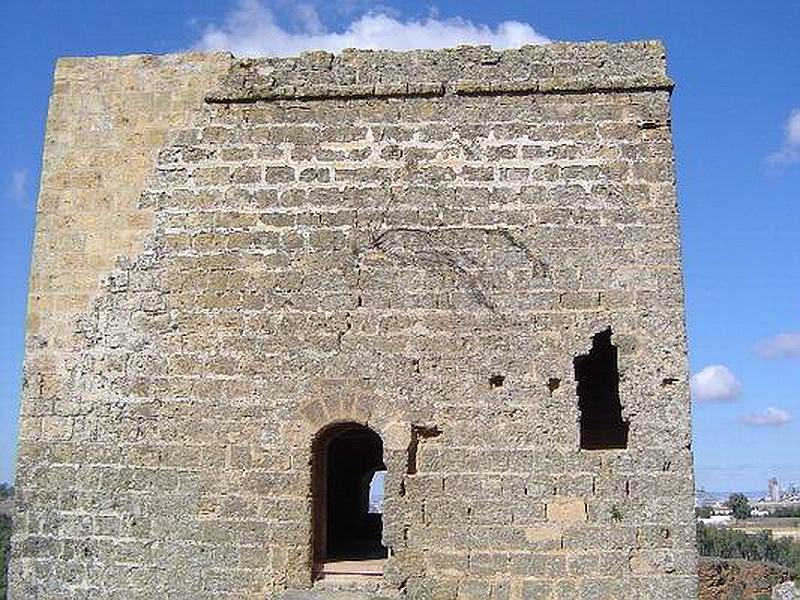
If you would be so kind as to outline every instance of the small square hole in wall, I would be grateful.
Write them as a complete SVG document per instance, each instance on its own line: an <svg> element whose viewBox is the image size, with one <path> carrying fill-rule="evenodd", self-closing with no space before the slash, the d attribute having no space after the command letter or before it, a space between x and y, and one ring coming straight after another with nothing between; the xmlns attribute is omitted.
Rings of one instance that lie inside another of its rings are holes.
<svg viewBox="0 0 800 600"><path fill-rule="evenodd" d="M505 381L505 376L500 374L493 374L489 379L489 383L492 388L498 388L503 386Z"/></svg>

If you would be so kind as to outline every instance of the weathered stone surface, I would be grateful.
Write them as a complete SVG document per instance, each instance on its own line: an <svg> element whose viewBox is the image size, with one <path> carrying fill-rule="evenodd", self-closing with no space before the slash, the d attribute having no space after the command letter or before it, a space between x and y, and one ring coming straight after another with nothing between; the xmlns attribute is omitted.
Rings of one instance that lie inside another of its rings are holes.
<svg viewBox="0 0 800 600"><path fill-rule="evenodd" d="M383 437L387 475L383 541L391 550L381 588L414 598L689 598L696 595L691 450L682 290L669 123L669 90L660 43L551 45L503 52L471 47L449 51L312 53L291 59L238 60L225 54L61 60L57 68L49 121L32 272L17 476L17 515L11 562L11 598L264 598L312 586L311 441L331 422L352 421L369 426ZM618 354L622 414L629 426L627 449L581 450L574 359L589 352L594 335L611 327Z"/></svg>
<svg viewBox="0 0 800 600"><path fill-rule="evenodd" d="M377 595L366 592L328 591L300 590L289 590L291 591L282 592L275 596L272 600L391 600L389 597Z"/></svg>
<svg viewBox="0 0 800 600"><path fill-rule="evenodd" d="M659 42L615 44L597 42L589 44L554 44L496 51L487 46L463 46L452 49L419 51L409 54L378 50L345 50L338 56L324 52L305 53L299 57L240 60L230 70L217 90L207 96L207 101L224 103L300 99L387 97L435 97L447 95L502 95L524 93L554 93L672 89L672 82L664 73L663 65L665 50Z"/></svg>
<svg viewBox="0 0 800 600"><path fill-rule="evenodd" d="M572 498L554 497L546 503L548 521L558 522L585 521L587 517L587 511L586 500L579 498Z"/></svg>

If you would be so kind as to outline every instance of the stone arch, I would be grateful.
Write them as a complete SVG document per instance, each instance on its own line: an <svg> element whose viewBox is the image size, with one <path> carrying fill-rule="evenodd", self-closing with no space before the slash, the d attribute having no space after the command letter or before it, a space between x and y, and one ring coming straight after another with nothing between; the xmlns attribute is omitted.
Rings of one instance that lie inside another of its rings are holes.
<svg viewBox="0 0 800 600"><path fill-rule="evenodd" d="M366 380L352 379L319 379L312 384L311 388L305 395L305 400L298 405L297 412L299 427L295 432L299 439L293 439L294 446L305 447L309 438L316 436L318 432L330 424L340 422L352 422L367 426L381 435L388 450L405 450L410 440L410 421L403 401L395 398L389 399L382 397Z"/></svg>
<svg viewBox="0 0 800 600"><path fill-rule="evenodd" d="M412 423L403 399L386 399L373 388L369 381L361 379L321 379L314 380L304 395L305 399L296 405L295 419L288 420L292 425L284 431L284 441L294 448L295 455L308 464L309 496L309 561L314 567L313 576L321 575L316 559L321 549L315 545L321 531L317 525L319 506L314 500L319 494L320 479L315 476L318 458L314 451L315 443L332 428L348 423L370 429L380 437L383 447L383 462L386 472L384 482L384 502L382 516L382 543L388 554L384 571L388 574L393 572L391 564L398 560L404 549L404 478L412 436Z"/></svg>

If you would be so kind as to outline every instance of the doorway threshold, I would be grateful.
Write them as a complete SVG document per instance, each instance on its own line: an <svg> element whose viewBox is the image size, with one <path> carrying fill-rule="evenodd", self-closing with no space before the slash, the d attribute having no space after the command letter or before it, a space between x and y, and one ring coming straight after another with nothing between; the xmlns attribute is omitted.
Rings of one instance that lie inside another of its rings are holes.
<svg viewBox="0 0 800 600"><path fill-rule="evenodd" d="M384 567L387 558L380 558L378 559L348 560L347 559L337 560L329 560L317 564L315 569L320 577L339 576L383 577Z"/></svg>

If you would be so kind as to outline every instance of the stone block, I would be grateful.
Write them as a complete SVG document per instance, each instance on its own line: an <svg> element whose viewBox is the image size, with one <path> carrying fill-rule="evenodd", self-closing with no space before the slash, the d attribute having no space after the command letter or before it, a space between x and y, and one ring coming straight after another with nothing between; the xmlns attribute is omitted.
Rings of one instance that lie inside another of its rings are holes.
<svg viewBox="0 0 800 600"><path fill-rule="evenodd" d="M587 520L587 510L586 501L581 498L558 497L550 500L546 504L546 510L547 520L553 522L570 522L583 521Z"/></svg>

